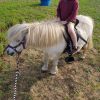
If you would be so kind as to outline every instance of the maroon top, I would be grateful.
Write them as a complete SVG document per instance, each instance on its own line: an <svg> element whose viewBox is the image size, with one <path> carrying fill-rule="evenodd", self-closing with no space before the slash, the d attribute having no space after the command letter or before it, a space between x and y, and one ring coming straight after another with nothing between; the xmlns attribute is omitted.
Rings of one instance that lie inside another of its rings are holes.
<svg viewBox="0 0 100 100"><path fill-rule="evenodd" d="M76 20L76 16L78 13L78 0L60 0L59 5L58 3L57 13L57 17L59 17L61 21L65 21L66 19L67 22L72 21L70 22L75 22Z"/></svg>

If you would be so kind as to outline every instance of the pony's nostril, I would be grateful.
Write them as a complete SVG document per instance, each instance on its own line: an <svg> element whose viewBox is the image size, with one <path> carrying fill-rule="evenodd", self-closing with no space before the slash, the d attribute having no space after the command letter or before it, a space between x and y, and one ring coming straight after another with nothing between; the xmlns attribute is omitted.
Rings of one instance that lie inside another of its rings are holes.
<svg viewBox="0 0 100 100"><path fill-rule="evenodd" d="M9 52L9 50L7 50L7 54L13 56L14 54L14 52Z"/></svg>

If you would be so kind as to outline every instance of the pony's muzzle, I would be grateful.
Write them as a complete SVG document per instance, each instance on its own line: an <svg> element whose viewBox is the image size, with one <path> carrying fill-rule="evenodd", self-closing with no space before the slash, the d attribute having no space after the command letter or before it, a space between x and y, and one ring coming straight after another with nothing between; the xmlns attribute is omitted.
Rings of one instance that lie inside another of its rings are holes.
<svg viewBox="0 0 100 100"><path fill-rule="evenodd" d="M6 51L8 55L12 56L16 53L15 52L13 49L9 48L8 47Z"/></svg>

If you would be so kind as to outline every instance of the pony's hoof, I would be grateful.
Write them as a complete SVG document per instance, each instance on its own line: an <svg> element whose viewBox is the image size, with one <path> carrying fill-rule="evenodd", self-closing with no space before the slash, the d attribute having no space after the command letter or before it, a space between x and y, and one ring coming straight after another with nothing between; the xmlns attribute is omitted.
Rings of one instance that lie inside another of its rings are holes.
<svg viewBox="0 0 100 100"><path fill-rule="evenodd" d="M44 73L48 72L48 67L44 65L43 66L41 70L42 73Z"/></svg>
<svg viewBox="0 0 100 100"><path fill-rule="evenodd" d="M47 70L41 70L42 73L47 73L49 71Z"/></svg>
<svg viewBox="0 0 100 100"><path fill-rule="evenodd" d="M83 60L86 58L86 54L85 54L80 57L82 61Z"/></svg>
<svg viewBox="0 0 100 100"><path fill-rule="evenodd" d="M49 74L50 73L52 75L56 75L58 73L58 69L54 70L50 70Z"/></svg>
<svg viewBox="0 0 100 100"><path fill-rule="evenodd" d="M79 58L81 59L79 60L83 60L87 57L83 56Z"/></svg>
<svg viewBox="0 0 100 100"><path fill-rule="evenodd" d="M51 72L48 74L52 75L56 75L58 73L56 72Z"/></svg>
<svg viewBox="0 0 100 100"><path fill-rule="evenodd" d="M74 57L70 56L68 57L66 57L65 60L67 63L73 63L71 62L75 61Z"/></svg>
<svg viewBox="0 0 100 100"><path fill-rule="evenodd" d="M56 75L58 73L58 69L57 66L53 66L50 70L50 74L52 75Z"/></svg>

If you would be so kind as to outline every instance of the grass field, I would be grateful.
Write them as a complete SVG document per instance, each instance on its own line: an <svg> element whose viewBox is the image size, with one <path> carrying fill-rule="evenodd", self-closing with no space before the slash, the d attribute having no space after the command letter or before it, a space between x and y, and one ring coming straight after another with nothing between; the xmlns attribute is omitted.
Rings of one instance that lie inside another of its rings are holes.
<svg viewBox="0 0 100 100"><path fill-rule="evenodd" d="M80 0L80 7L79 14L90 16L94 19L94 23L95 25L93 34L94 50L92 51L87 52L87 58L83 61L79 61L75 62L71 65L64 62L64 58L61 56L58 67L59 67L59 74L56 76L51 76L46 73L47 74L43 74L39 71L43 63L41 59L42 59L42 53L39 52L35 50L28 53L27 50L23 54L21 57L21 66L20 71L21 69L21 75L19 80L18 91L18 100L32 100L33 97L33 100L100 100L100 32L100 4L100 0ZM58 2L58 0L52 0L52 2L51 6L47 7L42 7L38 4L40 4L40 0L0 0L0 55L3 51L4 47L7 43L6 37L6 33L9 27L10 27L17 23L22 23L23 21L30 22L34 21L35 20L44 20L51 19L56 16L56 9ZM0 57L0 100L12 100L13 88L13 83L15 68L15 61L13 57L3 56L5 57Z"/></svg>

